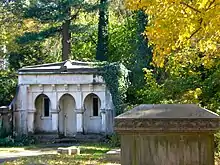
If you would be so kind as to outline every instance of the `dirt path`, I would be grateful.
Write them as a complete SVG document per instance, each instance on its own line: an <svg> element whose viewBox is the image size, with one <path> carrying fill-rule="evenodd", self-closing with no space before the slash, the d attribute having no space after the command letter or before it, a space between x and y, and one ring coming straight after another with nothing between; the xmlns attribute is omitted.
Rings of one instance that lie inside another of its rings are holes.
<svg viewBox="0 0 220 165"><path fill-rule="evenodd" d="M21 157L34 156L36 156L48 154L57 154L56 148L42 148L32 149L16 148L0 148L0 163L2 163L6 161L11 161Z"/></svg>

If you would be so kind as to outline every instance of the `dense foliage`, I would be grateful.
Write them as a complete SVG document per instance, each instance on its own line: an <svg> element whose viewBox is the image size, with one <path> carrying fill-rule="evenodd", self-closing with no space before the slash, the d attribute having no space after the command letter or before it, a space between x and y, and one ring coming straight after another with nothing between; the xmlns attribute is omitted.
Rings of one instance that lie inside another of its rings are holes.
<svg viewBox="0 0 220 165"><path fill-rule="evenodd" d="M129 8L136 10L143 9L149 16L150 22L146 29L146 34L154 46L154 61L157 66L161 66L165 65L166 60L167 56L174 51L177 52L182 49L187 48L194 47L195 49L203 54L202 60L204 65L208 67L213 64L212 61L213 60L220 57L219 48L220 32L219 28L220 24L219 17L219 12L220 8L219 1L211 0L196 0L192 1L184 0L154 0L148 1L130 0L126 0L126 3Z"/></svg>
<svg viewBox="0 0 220 165"><path fill-rule="evenodd" d="M1 88L0 101L0 105L8 104L12 98L15 91L16 81L16 70L23 66L51 62L55 62L64 59L62 38L64 37L63 29L66 23L68 23L68 31L72 35L67 34L68 44L70 51L69 58L71 59L91 61L96 60L111 62L121 63L131 71L128 73L131 84L127 85L125 80L118 78L126 72L120 72L120 65L106 65L103 69L103 75L108 87L113 94L113 100L118 113L122 112L121 107L125 105L133 105L143 103L195 103L212 110L218 112L220 108L219 102L220 98L220 74L219 49L215 46L219 43L218 16L216 16L218 6L215 2L200 0L186 3L186 1L132 1L126 0L127 7L136 11L131 11L127 10L121 1L117 0L110 1L106 0L75 1L69 0L49 3L43 0L29 2L21 0L14 2L15 1L0 2L0 57L8 60L8 67L6 71L1 71L0 84ZM125 84L122 88L117 84ZM150 43L151 47L149 47L148 38ZM152 60L152 53L155 54ZM205 24L208 22L212 24Z"/></svg>
<svg viewBox="0 0 220 165"><path fill-rule="evenodd" d="M113 103L115 107L116 113L116 115L122 114L125 108L126 94L129 84L128 75L128 71L125 67L125 66L119 63L101 63L99 66L99 68L101 75L106 83L107 87L109 90L111 94Z"/></svg>
<svg viewBox="0 0 220 165"><path fill-rule="evenodd" d="M62 60L68 60L71 52L71 33L79 33L85 29L84 25L76 24L76 20L78 19L80 12L89 12L97 8L95 4L93 5L82 0L64 0L52 1L49 3L43 0L34 1L36 0L31 0L27 2L26 0L21 0L19 1L15 1L12 7L12 11L14 14L14 10L17 10L16 13L20 11L22 19L32 19L42 23L45 27L37 31L27 32L22 36L18 37L18 42L24 44L33 41L41 41L47 38L52 37L58 34L61 34L62 50Z"/></svg>
<svg viewBox="0 0 220 165"><path fill-rule="evenodd" d="M144 69L146 83L144 88L138 90L136 97L139 99L138 103L194 103L206 108L210 109L216 112L220 112L220 106L219 102L220 98L220 83L219 76L220 78L219 38L220 34L219 27L219 6L216 1L203 0L189 1L185 0L145 1L140 1L126 0L126 6L133 10L137 10L141 9L149 15L149 23L146 27L145 34L148 38L153 49L153 67Z"/></svg>
<svg viewBox="0 0 220 165"><path fill-rule="evenodd" d="M32 145L36 143L36 139L34 137L28 136L24 136L12 138L11 136L6 136L8 137L0 138L0 147L10 147L14 146L13 147Z"/></svg>
<svg viewBox="0 0 220 165"><path fill-rule="evenodd" d="M188 63L182 58L177 56L173 56L169 58L168 64L166 69L155 69L153 70L145 69L146 86L138 92L137 96L140 102L155 103L194 103L218 113L220 113L220 106L219 102L220 98L220 67L219 63L215 65L215 67L211 69L207 69L199 62L192 59L192 63ZM192 58L189 55L186 60L190 60L188 58Z"/></svg>
<svg viewBox="0 0 220 165"><path fill-rule="evenodd" d="M7 105L9 105L13 98L15 93L15 88L17 84L17 77L14 72L6 71L0 71L0 106Z"/></svg>

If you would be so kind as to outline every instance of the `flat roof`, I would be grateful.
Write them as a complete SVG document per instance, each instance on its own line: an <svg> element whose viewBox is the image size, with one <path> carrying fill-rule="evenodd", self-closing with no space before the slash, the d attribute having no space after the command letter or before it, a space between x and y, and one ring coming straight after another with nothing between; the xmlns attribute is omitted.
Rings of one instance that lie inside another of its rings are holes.
<svg viewBox="0 0 220 165"><path fill-rule="evenodd" d="M26 74L33 73L31 74L44 73L78 73L95 73L99 72L98 68L97 66L98 62L85 62L70 60L65 61L55 63L51 63L39 65L27 66L20 69L18 71L19 74Z"/></svg>
<svg viewBox="0 0 220 165"><path fill-rule="evenodd" d="M157 119L167 118L171 119L184 118L190 119L201 118L219 118L219 115L213 112L206 109L200 107L194 104L147 104L142 104L116 117L116 119L123 119L127 118L138 119Z"/></svg>

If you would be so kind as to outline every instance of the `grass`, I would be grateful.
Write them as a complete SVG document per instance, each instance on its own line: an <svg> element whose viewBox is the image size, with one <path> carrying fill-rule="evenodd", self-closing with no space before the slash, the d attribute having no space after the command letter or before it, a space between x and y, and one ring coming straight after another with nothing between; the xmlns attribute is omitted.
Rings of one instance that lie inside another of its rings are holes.
<svg viewBox="0 0 220 165"><path fill-rule="evenodd" d="M120 165L116 162L110 162L105 159L105 153L111 149L113 148L107 144L103 143L86 144L84 143L79 146L81 153L80 155L71 155L59 154L35 156L25 157L19 158L13 161L5 162L4 165ZM41 145L37 145L35 146L30 146L23 148L26 150L43 150L41 151L48 150L56 150L57 147L51 148L45 148L45 147ZM220 154L216 154L215 157L215 165L220 165Z"/></svg>
<svg viewBox="0 0 220 165"><path fill-rule="evenodd" d="M118 164L115 162L110 162L105 159L105 153L111 149L110 145L103 143L99 143L101 144L82 144L79 146L80 150L80 155L68 155L62 154L44 155L38 156L22 157L17 159L13 161L5 162L4 165L103 165ZM28 147L28 150L32 150L41 149L43 149L37 146L33 146L33 148Z"/></svg>

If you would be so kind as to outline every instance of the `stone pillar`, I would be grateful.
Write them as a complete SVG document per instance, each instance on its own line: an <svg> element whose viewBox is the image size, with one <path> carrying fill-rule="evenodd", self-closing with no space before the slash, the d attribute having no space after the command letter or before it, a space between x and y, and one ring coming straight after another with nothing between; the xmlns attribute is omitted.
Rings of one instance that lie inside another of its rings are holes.
<svg viewBox="0 0 220 165"><path fill-rule="evenodd" d="M77 87L77 91L75 93L77 97L75 97L76 105L76 111L75 109L76 115L76 129L77 133L83 133L83 102L82 104L83 100L81 86L80 84L77 84L76 89Z"/></svg>
<svg viewBox="0 0 220 165"><path fill-rule="evenodd" d="M101 115L101 129L102 133L106 133L106 113L105 109L101 109L100 111Z"/></svg>
<svg viewBox="0 0 220 165"><path fill-rule="evenodd" d="M83 113L82 109L77 109L76 112L76 119L77 133L83 133Z"/></svg>
<svg viewBox="0 0 220 165"><path fill-rule="evenodd" d="M58 112L54 111L51 112L52 120L52 132L58 132Z"/></svg>
<svg viewBox="0 0 220 165"><path fill-rule="evenodd" d="M34 132L34 123L35 111L29 111L28 114L28 121L27 119L28 125L28 133L33 134Z"/></svg>
<svg viewBox="0 0 220 165"><path fill-rule="evenodd" d="M58 133L59 121L58 123L59 119L59 112L58 114L59 108L58 110L59 103L57 99L56 85L52 84L51 86L52 90L51 98L50 99L52 107L51 108L51 113L52 125L52 129L51 131L55 133Z"/></svg>
<svg viewBox="0 0 220 165"><path fill-rule="evenodd" d="M19 94L17 102L17 111L19 111L20 115L20 120L19 118L20 122L19 126L18 135L20 135L27 134L28 132L28 122L27 124L28 118L28 96L27 98L28 94L27 85L20 85Z"/></svg>

